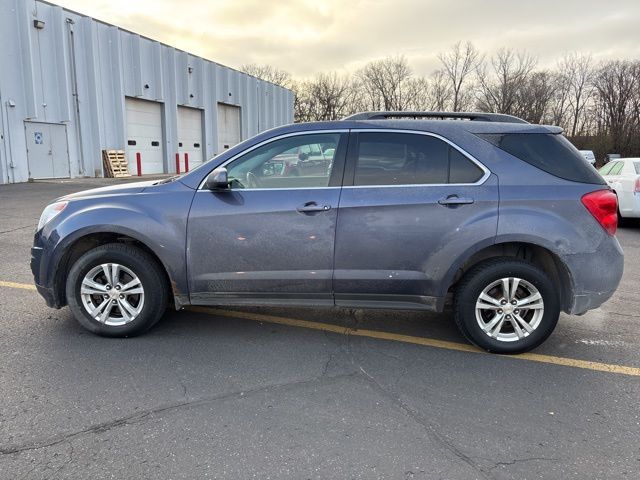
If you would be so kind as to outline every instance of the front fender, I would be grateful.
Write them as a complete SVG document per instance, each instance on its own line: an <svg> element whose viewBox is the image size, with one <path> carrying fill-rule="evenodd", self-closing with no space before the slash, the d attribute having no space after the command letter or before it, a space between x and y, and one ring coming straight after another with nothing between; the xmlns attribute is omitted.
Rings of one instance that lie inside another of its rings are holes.
<svg viewBox="0 0 640 480"><path fill-rule="evenodd" d="M194 192L184 187L183 191L172 189L170 196L158 188L136 194L98 199L93 198L72 200L65 211L63 218L55 219L39 233L41 245L45 253L41 263L39 276L41 285L56 289L56 277L69 250L76 242L89 235L104 233L127 236L145 245L159 259L168 275L177 302L182 304L184 299L188 299L188 288L186 262L186 229L188 213Z"/></svg>

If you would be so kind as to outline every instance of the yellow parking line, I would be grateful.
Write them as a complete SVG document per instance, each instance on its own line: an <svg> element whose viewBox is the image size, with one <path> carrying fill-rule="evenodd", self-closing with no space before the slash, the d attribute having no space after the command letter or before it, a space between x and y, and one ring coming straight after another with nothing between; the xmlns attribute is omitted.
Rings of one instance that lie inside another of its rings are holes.
<svg viewBox="0 0 640 480"><path fill-rule="evenodd" d="M424 337L420 337L375 330L359 329L324 323L271 315L203 307L188 307L189 311L207 314L282 325L336 333L339 334L393 341L458 351L476 353L487 353L472 345ZM640 368L614 364L610 364L577 359L532 353L527 353L518 355L504 356L508 358L564 366L602 372L621 374L640 377ZM30 290L36 290L34 285L12 282L0 281L0 287L15 288Z"/></svg>
<svg viewBox="0 0 640 480"><path fill-rule="evenodd" d="M21 289L32 290L36 290L36 288L34 285L21 283L12 282L4 281L0 281L0 287L14 288Z"/></svg>
<svg viewBox="0 0 640 480"><path fill-rule="evenodd" d="M330 324L276 316L203 307L188 307L189 310L202 313L249 320L291 326L324 331L347 335L380 339L458 351L477 353L487 353L472 345L429 338L412 336L388 332L362 329L357 329ZM620 365L603 363L577 359L532 353L523 353L525 354L503 356L509 358L590 370L634 376L640 376L640 368Z"/></svg>

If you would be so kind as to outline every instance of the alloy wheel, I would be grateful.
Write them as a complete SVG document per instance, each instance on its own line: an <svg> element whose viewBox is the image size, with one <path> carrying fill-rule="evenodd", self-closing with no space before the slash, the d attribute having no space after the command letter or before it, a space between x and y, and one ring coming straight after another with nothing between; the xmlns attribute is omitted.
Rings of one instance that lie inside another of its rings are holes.
<svg viewBox="0 0 640 480"><path fill-rule="evenodd" d="M105 263L92 268L84 277L81 284L80 291L83 305L88 314L95 320L103 324L111 326L120 326L132 322L139 315L143 308L145 296L142 283L138 276L130 269L117 263Z"/></svg>
<svg viewBox="0 0 640 480"><path fill-rule="evenodd" d="M504 342L514 342L529 336L538 328L544 315L544 300L536 287L526 280L515 277L505 277L491 283L483 289L476 301L475 314L478 324L484 333L491 338Z"/></svg>

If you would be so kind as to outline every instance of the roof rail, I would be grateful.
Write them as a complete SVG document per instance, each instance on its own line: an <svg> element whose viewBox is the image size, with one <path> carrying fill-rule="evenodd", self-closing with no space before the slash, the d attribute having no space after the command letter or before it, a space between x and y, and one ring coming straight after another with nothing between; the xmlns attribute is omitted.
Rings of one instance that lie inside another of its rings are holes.
<svg viewBox="0 0 640 480"><path fill-rule="evenodd" d="M401 119L405 119L409 118L414 119L427 118L450 119L463 119L473 121L498 122L507 123L529 123L522 119L514 116L503 114L480 112L443 112L421 111L372 111L368 112L363 112L345 117L341 120L366 120Z"/></svg>

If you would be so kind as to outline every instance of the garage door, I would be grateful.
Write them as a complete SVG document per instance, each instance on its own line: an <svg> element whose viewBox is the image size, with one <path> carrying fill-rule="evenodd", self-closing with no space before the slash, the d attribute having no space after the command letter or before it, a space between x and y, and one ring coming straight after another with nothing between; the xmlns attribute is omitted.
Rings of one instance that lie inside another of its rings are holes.
<svg viewBox="0 0 640 480"><path fill-rule="evenodd" d="M141 174L147 174L164 173L163 162L163 143L161 114L162 110L160 103L130 98L125 98L126 112L126 151L130 172L134 175L138 174L136 157L139 152L141 159Z"/></svg>
<svg viewBox="0 0 640 480"><path fill-rule="evenodd" d="M218 154L232 147L241 141L240 107L219 103L218 104Z"/></svg>
<svg viewBox="0 0 640 480"><path fill-rule="evenodd" d="M202 122L202 111L198 109L178 106L178 151L180 155L180 171L185 171L185 153L188 157L189 169L201 164L204 160L203 147Z"/></svg>

